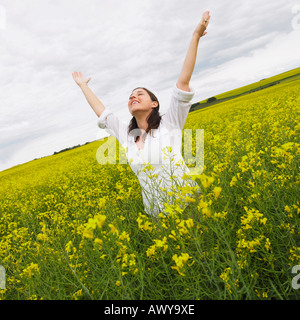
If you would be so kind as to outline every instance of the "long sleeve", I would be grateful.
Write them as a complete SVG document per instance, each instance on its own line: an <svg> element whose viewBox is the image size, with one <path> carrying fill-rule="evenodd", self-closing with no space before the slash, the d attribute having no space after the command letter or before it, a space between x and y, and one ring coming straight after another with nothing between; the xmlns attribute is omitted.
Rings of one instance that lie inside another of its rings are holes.
<svg viewBox="0 0 300 320"><path fill-rule="evenodd" d="M102 129L105 129L108 133L112 135L118 140L120 144L124 146L125 143L127 139L127 133L128 125L127 125L118 118L113 112L106 108L105 109L97 120L98 127Z"/></svg>
<svg viewBox="0 0 300 320"><path fill-rule="evenodd" d="M192 104L191 101L193 98L195 93L193 88L190 87L191 92L184 91L178 88L175 83L173 91L169 108L166 113L162 117L162 118L169 130L178 129L182 130L184 126L187 117Z"/></svg>

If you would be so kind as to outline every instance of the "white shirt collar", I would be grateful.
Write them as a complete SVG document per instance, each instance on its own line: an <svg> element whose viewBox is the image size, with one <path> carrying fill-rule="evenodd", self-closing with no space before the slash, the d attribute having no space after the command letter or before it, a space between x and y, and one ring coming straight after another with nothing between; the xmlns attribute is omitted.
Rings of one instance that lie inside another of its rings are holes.
<svg viewBox="0 0 300 320"><path fill-rule="evenodd" d="M160 126L156 129L152 129L151 131L151 135L148 131L147 138L148 139L154 139L152 138L156 139L159 138L160 132ZM128 136L130 141L134 142L134 133L135 132L131 131Z"/></svg>

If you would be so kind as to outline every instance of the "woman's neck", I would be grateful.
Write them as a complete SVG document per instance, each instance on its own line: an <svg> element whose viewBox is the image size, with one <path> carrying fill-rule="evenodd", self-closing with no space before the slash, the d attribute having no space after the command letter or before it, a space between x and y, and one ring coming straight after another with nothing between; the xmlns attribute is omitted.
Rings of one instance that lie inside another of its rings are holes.
<svg viewBox="0 0 300 320"><path fill-rule="evenodd" d="M148 124L147 119L144 118L140 119L136 117L136 120L138 128L142 130L143 132L147 130L148 126Z"/></svg>

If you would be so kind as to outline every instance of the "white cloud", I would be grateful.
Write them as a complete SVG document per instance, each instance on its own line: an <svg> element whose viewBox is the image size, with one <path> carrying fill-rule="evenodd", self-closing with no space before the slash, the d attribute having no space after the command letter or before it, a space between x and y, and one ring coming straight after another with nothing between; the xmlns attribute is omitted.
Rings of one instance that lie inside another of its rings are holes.
<svg viewBox="0 0 300 320"><path fill-rule="evenodd" d="M168 107L172 88L180 72L193 30L199 22L203 11L211 10L211 20L207 35L200 40L197 61L191 83L196 90L194 102L231 89L298 66L299 48L299 30L293 30L292 25L294 1L281 0L263 1L254 0L240 1L154 0L88 0L45 0L5 1L1 2L6 11L6 29L0 29L0 69L1 75L0 110L0 170L69 147L98 139L103 131L96 127L97 118L70 75L75 70L93 78L89 85L105 106L110 108L126 121L131 120L126 101L133 88L144 85L159 97L162 114Z"/></svg>
<svg viewBox="0 0 300 320"><path fill-rule="evenodd" d="M271 41L264 45L248 52L247 56L241 56L223 63L218 66L202 71L194 77L193 82L198 89L195 99L197 101L231 90L240 86L246 85L259 80L263 78L272 76L294 68L299 66L300 46L298 41L299 37L299 30L288 33L279 33L274 36Z"/></svg>

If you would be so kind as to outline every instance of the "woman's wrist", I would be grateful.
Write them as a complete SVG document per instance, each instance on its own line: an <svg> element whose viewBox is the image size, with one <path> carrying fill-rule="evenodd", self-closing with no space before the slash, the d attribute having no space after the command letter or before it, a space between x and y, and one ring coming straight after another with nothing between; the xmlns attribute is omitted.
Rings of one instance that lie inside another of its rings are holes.
<svg viewBox="0 0 300 320"><path fill-rule="evenodd" d="M78 85L82 88L88 87L88 84L91 79L91 77L89 77L86 81Z"/></svg>
<svg viewBox="0 0 300 320"><path fill-rule="evenodd" d="M87 83L83 83L78 86L82 89L83 89L89 86L88 85Z"/></svg>
<svg viewBox="0 0 300 320"><path fill-rule="evenodd" d="M198 41L199 41L202 36L199 36L201 35L197 32L195 30L192 36L192 38Z"/></svg>

